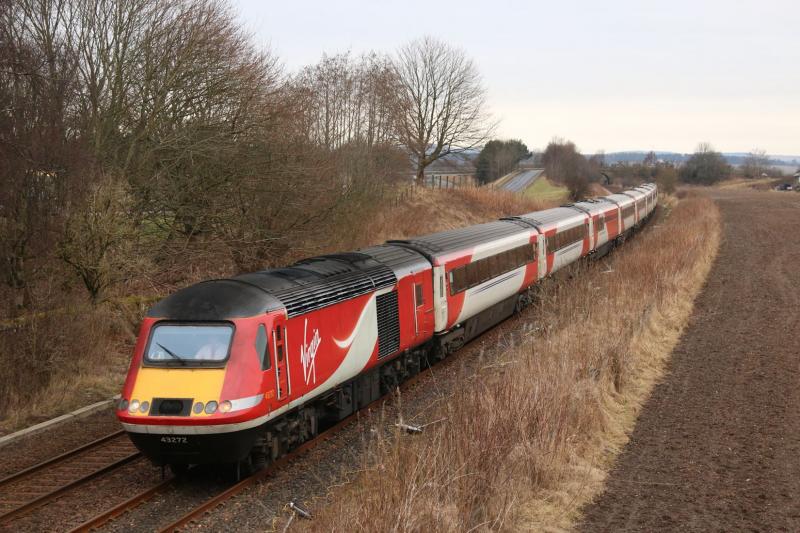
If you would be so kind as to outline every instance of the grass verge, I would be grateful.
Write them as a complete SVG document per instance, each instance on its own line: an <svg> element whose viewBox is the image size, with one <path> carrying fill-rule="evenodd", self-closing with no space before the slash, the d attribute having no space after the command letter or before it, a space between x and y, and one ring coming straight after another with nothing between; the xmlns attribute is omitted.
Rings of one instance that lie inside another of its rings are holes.
<svg viewBox="0 0 800 533"><path fill-rule="evenodd" d="M577 267L569 278L543 284L538 304L523 317L533 323L516 347L503 352L430 411L430 420L444 419L419 437L375 434L359 475L336 493L312 522L296 523L298 529L389 531L549 530L569 529L580 516L580 508L602 490L604 477L625 442L644 401L663 372L667 360L692 312L693 302L709 272L719 246L720 218L714 203L705 197L689 196L680 201L670 199L653 225L601 264Z"/></svg>
<svg viewBox="0 0 800 533"><path fill-rule="evenodd" d="M540 177L529 187L524 192L524 196L531 199L549 202L561 202L567 199L569 195L568 191L565 187L556 185L551 182L545 177Z"/></svg>

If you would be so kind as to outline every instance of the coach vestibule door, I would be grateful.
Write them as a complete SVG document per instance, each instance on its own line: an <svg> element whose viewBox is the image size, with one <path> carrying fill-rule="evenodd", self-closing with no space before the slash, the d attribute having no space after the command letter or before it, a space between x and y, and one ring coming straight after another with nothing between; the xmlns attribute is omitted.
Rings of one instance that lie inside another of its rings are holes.
<svg viewBox="0 0 800 533"><path fill-rule="evenodd" d="M426 338L430 336L433 332L434 325L433 320L433 304L432 295L425 295L425 286L426 278L430 279L430 272L419 272L414 274L414 289L413 294L414 316L414 326L415 336Z"/></svg>
<svg viewBox="0 0 800 533"><path fill-rule="evenodd" d="M447 325L448 311L448 306L445 282L445 266L433 266L433 286L434 302L435 318L434 325L435 331L441 331L445 329Z"/></svg>

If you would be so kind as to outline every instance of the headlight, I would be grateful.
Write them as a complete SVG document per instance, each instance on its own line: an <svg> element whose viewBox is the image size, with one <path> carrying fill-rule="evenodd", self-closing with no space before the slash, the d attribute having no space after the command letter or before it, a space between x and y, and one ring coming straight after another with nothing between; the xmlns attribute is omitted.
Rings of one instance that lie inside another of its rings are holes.
<svg viewBox="0 0 800 533"><path fill-rule="evenodd" d="M148 401L142 401L139 408L140 412L144 414L148 412L150 406Z"/></svg>
<svg viewBox="0 0 800 533"><path fill-rule="evenodd" d="M123 411L128 409L128 407L129 403L127 399L121 398L118 405L118 410L122 410Z"/></svg>
<svg viewBox="0 0 800 533"><path fill-rule="evenodd" d="M219 408L220 412L224 413L228 413L231 410L232 406L231 402L227 400L220 402Z"/></svg>
<svg viewBox="0 0 800 533"><path fill-rule="evenodd" d="M216 401L208 401L205 407L205 413L210 415L217 411L217 407L218 405Z"/></svg>
<svg viewBox="0 0 800 533"><path fill-rule="evenodd" d="M198 402L194 404L193 409L194 414L198 414L202 413L204 406L203 402Z"/></svg>
<svg viewBox="0 0 800 533"><path fill-rule="evenodd" d="M138 400L134 399L130 402L129 406L129 410L131 413L136 412L139 408L140 404Z"/></svg>

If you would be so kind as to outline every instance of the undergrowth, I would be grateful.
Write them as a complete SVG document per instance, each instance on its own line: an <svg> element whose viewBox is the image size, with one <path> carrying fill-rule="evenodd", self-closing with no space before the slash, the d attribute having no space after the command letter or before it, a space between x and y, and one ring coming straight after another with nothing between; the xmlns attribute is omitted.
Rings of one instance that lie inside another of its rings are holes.
<svg viewBox="0 0 800 533"><path fill-rule="evenodd" d="M444 419L419 437L375 432L358 476L335 493L313 522L294 523L297 529L336 531L405 531L544 530L570 527L579 516L579 508L601 490L603 478L617 452L624 444L642 403L662 372L665 363L691 313L692 304L709 271L719 244L719 212L709 199L691 195L680 201L669 198L649 227L601 263L571 269L570 276L543 283L537 304L522 317L533 325L524 328L515 345L484 366L424 417L430 420Z"/></svg>

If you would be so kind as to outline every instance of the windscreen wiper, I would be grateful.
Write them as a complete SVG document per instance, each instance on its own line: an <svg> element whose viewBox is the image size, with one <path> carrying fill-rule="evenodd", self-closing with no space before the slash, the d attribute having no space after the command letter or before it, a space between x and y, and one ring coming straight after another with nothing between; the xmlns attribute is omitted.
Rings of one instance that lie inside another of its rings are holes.
<svg viewBox="0 0 800 533"><path fill-rule="evenodd" d="M161 344L157 342L156 343L156 344L172 357L179 361L182 365L186 366L186 360Z"/></svg>

